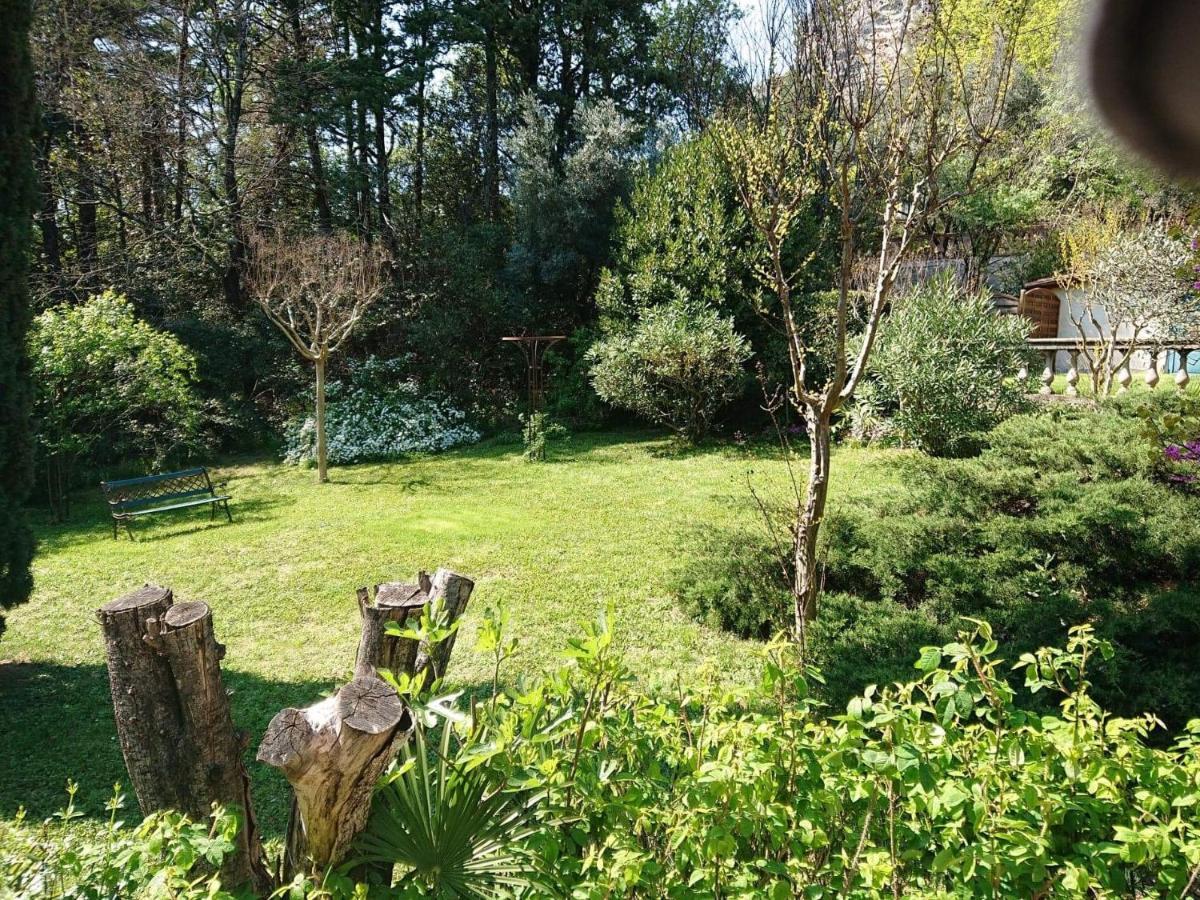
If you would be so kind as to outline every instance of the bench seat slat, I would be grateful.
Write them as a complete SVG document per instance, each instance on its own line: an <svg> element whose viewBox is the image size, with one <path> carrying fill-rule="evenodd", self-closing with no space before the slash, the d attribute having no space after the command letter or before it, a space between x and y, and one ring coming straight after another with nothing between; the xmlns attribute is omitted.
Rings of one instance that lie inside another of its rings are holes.
<svg viewBox="0 0 1200 900"><path fill-rule="evenodd" d="M208 488L193 489L140 497L131 497L114 499L109 501L114 508L125 508L157 503L162 501L201 496L211 499L212 495Z"/></svg>
<svg viewBox="0 0 1200 900"><path fill-rule="evenodd" d="M121 517L134 517L159 512L199 506L227 501L232 497L217 495L180 503L151 508L141 508L130 510L120 510L114 514Z"/></svg>
<svg viewBox="0 0 1200 900"><path fill-rule="evenodd" d="M131 519L141 516L208 505L214 509L223 506L226 516L232 521L228 505L231 495L217 495L205 466L132 478L101 482L101 488L109 507L113 522L113 537L117 537L118 523L124 523L132 540L133 533L129 526Z"/></svg>

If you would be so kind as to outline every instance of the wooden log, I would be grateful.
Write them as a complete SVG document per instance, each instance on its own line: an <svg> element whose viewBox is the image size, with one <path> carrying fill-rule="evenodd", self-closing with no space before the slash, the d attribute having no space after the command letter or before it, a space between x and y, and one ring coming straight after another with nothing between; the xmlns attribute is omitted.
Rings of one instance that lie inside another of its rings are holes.
<svg viewBox="0 0 1200 900"><path fill-rule="evenodd" d="M96 614L102 629L118 738L132 786L143 815L166 809L184 809L191 804L186 785L170 776L178 770L183 725L174 680L167 660L145 641L148 620L161 618L171 607L173 599L171 590L150 584L102 606Z"/></svg>
<svg viewBox="0 0 1200 900"><path fill-rule="evenodd" d="M445 625L452 625L464 614L475 584L471 579L440 567L430 581L429 598L431 610L441 608ZM416 671L430 670L427 685L435 680L444 677L457 636L457 632L432 646L426 641L420 649L416 663Z"/></svg>
<svg viewBox="0 0 1200 900"><path fill-rule="evenodd" d="M386 634L386 627L390 622L402 626L413 620L418 620L429 602L428 586L422 586L421 572L416 584L393 582L375 586L373 600L366 586L357 591L362 623L362 628L354 672L355 677L377 674L378 670L385 669L396 674L413 675L420 643L415 639Z"/></svg>
<svg viewBox="0 0 1200 900"><path fill-rule="evenodd" d="M237 808L243 818L235 849L222 865L222 880L228 888L250 885L261 893L269 892L273 883L262 861L262 847L255 821L242 754L246 742L234 728L219 665L224 650L215 640L211 614L206 603L174 603L170 589L148 585L102 607L96 614L103 630L118 735L134 791L143 815L172 808L201 823L209 818L214 803Z"/></svg>
<svg viewBox="0 0 1200 900"><path fill-rule="evenodd" d="M307 869L318 872L343 862L353 841L366 825L375 784L410 732L412 720L394 688L374 675L357 676L334 696L304 709L286 708L271 720L256 758L281 770L293 787L295 800L285 848L284 870L287 875Z"/></svg>
<svg viewBox="0 0 1200 900"><path fill-rule="evenodd" d="M236 807L242 818L233 853L224 861L221 872L223 882L230 886L252 884L259 893L268 894L274 885L263 860L262 846L251 798L249 780L242 756L250 736L235 729L220 670L225 648L216 642L211 611L203 601L174 604L161 617L148 619L147 642L166 657L174 681L185 732L177 778L186 786L191 808L184 810L201 822L216 802L227 808Z"/></svg>

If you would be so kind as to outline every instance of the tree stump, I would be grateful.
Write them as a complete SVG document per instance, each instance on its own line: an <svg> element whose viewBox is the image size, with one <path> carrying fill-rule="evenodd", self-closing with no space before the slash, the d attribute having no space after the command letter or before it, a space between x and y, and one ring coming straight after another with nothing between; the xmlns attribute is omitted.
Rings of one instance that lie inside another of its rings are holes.
<svg viewBox="0 0 1200 900"><path fill-rule="evenodd" d="M334 696L304 709L287 708L271 721L257 755L258 760L280 769L293 787L295 797L285 851L284 870L288 875L310 866L318 872L343 862L354 839L367 824L374 786L410 732L412 720L394 688L374 675L357 676Z"/></svg>
<svg viewBox="0 0 1200 900"><path fill-rule="evenodd" d="M373 601L366 587L359 588L357 593L362 621L362 629L354 672L355 676L375 675L381 669L413 676L420 643L415 639L390 635L385 632L387 624L393 622L401 626L410 620L418 620L429 602L428 578L423 588L419 574L417 584L393 582L375 586Z"/></svg>
<svg viewBox="0 0 1200 900"><path fill-rule="evenodd" d="M265 867L242 754L247 738L235 731L219 666L225 649L215 641L210 607L198 601L174 605L171 590L150 585L103 606L97 613L104 633L118 734L129 773L143 814L173 808L202 823L211 815L212 803L239 810L242 820L234 850L224 862L221 872L224 883L232 888L249 884L261 893L271 890L271 878Z"/></svg>
<svg viewBox="0 0 1200 900"><path fill-rule="evenodd" d="M162 618L173 602L172 592L166 588L148 585L105 605L96 612L103 634L118 738L133 788L143 815L166 809L183 809L189 802L185 784L169 775L178 771L182 717L175 693L174 680L167 660L146 642L148 620Z"/></svg>
<svg viewBox="0 0 1200 900"><path fill-rule="evenodd" d="M357 591L362 626L353 679L334 696L303 709L286 708L271 720L256 758L281 770L293 787L294 799L286 842L284 872L289 875L309 867L316 872L344 861L354 840L367 824L375 785L411 731L412 720L397 692L377 675L380 669L411 675L428 668L433 679L444 675L454 643L453 636L435 645L385 633L388 622L404 623L419 617L427 606L435 604L445 611L445 623L454 623L464 612L475 583L446 569L438 569L432 579L422 571L414 584L393 582L375 586L373 598L365 586Z"/></svg>
<svg viewBox="0 0 1200 900"><path fill-rule="evenodd" d="M440 567L435 573L428 589L430 606L436 608L440 604L444 613L446 625L453 625L464 614L475 584L471 579ZM444 677L457 636L457 631L444 640L431 646L427 642L420 647L415 667L417 672L430 668L428 683Z"/></svg>

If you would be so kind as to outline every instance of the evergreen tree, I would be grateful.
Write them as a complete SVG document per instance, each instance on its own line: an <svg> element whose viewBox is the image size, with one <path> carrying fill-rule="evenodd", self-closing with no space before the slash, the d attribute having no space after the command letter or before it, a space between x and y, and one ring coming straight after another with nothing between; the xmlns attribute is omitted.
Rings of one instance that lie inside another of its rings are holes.
<svg viewBox="0 0 1200 900"><path fill-rule="evenodd" d="M7 24L0 32L0 70L6 74L0 82L0 608L6 609L28 599L32 583L30 568L34 542L21 507L31 487L32 475L29 418L31 386L24 343L30 315L27 279L31 220L36 196L31 152L34 100L28 43L31 9L29 0L0 0L0 17Z"/></svg>

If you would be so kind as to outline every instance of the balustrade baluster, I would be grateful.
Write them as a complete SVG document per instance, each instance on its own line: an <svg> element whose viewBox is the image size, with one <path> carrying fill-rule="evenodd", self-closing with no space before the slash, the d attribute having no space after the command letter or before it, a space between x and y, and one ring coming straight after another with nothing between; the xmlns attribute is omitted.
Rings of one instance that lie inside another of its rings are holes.
<svg viewBox="0 0 1200 900"><path fill-rule="evenodd" d="M1158 385L1160 378L1158 370L1158 362L1159 350L1149 350L1149 363L1144 375L1145 384L1152 390Z"/></svg>
<svg viewBox="0 0 1200 900"><path fill-rule="evenodd" d="M1188 371L1188 360L1189 356L1192 351L1188 349L1179 349L1177 353L1179 360L1179 368L1175 376L1175 382L1178 390L1182 392L1186 390L1190 380L1190 375Z"/></svg>
<svg viewBox="0 0 1200 900"><path fill-rule="evenodd" d="M1052 387L1055 374L1055 363L1056 351L1052 350L1047 350L1043 352L1045 362L1045 366L1040 378L1041 386L1038 392L1042 395L1051 395L1053 391Z"/></svg>
<svg viewBox="0 0 1200 900"><path fill-rule="evenodd" d="M1072 397L1078 396L1079 392L1077 387L1079 379L1078 362L1079 350L1070 350L1069 355L1070 364L1066 375L1066 395Z"/></svg>

